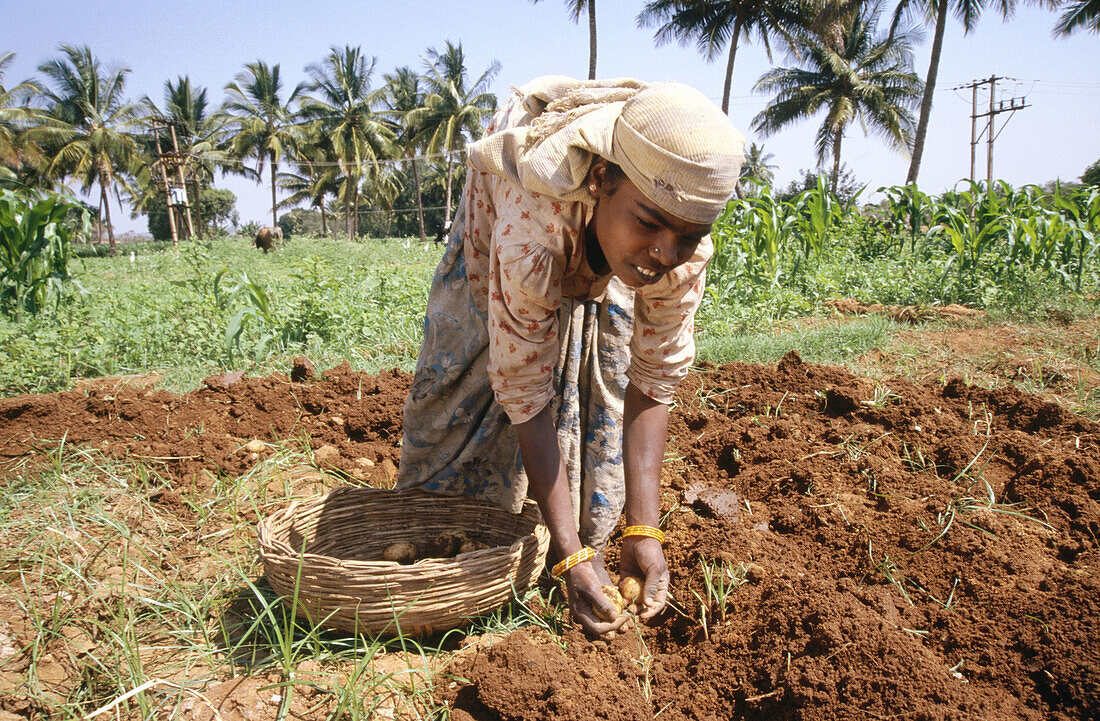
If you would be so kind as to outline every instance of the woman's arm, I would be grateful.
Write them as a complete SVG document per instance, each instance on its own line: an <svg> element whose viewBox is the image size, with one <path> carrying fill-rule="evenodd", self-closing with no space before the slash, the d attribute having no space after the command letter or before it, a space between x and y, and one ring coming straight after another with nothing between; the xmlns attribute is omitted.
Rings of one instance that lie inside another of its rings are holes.
<svg viewBox="0 0 1100 721"><path fill-rule="evenodd" d="M626 485L625 517L627 525L658 526L660 513L659 508L660 473L665 452L668 418L668 405L651 399L630 382L625 394L623 448ZM623 539L620 567L623 573L643 577L645 581L640 606L639 618L645 622L657 615L666 604L669 576L661 544L657 539L641 536L630 536Z"/></svg>
<svg viewBox="0 0 1100 721"><path fill-rule="evenodd" d="M567 476L549 403L541 411L529 420L516 426L524 466L528 479L528 493L538 504L544 520L550 530L557 557L563 559L582 548L577 528ZM610 582L600 553L596 558L576 566L565 574L571 612L588 633L603 634L619 629L628 619L623 615L611 622L603 622L593 609L598 607L605 617L614 617L615 609L610 600L603 595L601 588Z"/></svg>

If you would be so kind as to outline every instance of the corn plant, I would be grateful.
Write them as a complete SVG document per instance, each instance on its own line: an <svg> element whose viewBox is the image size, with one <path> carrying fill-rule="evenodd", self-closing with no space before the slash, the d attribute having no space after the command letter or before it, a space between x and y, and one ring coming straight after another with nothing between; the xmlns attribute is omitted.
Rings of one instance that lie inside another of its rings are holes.
<svg viewBox="0 0 1100 721"><path fill-rule="evenodd" d="M922 228L927 222L933 207L932 198L919 190L915 184L903 186L895 186L888 188L879 188L879 192L884 192L888 203L888 213L898 227L907 229L909 237L911 250L915 250L918 236L922 234ZM899 254L904 251L905 244L903 239L899 247Z"/></svg>
<svg viewBox="0 0 1100 721"><path fill-rule="evenodd" d="M964 275L974 277L983 255L1007 234L1000 217L994 217L983 214L982 220L972 219L962 210L947 204L940 204L934 215L937 224L930 230L930 234L941 234L947 237L950 247L954 252L951 261L957 268L961 280Z"/></svg>
<svg viewBox="0 0 1100 721"><path fill-rule="evenodd" d="M797 212L797 219L796 223L802 243L803 259L808 260L811 253L819 261L829 237L830 230L843 219L842 207L834 194L828 190L824 176L819 176L816 188L802 192L795 201L794 208Z"/></svg>
<svg viewBox="0 0 1100 721"><path fill-rule="evenodd" d="M798 221L798 215L790 203L775 200L768 191L753 200L750 209L745 217L746 227L741 235L741 244L747 255L754 275L759 279L765 279L775 286L778 282L780 255L790 242Z"/></svg>
<svg viewBox="0 0 1100 721"><path fill-rule="evenodd" d="M1072 198L1068 198L1059 193L1054 196L1055 208L1073 222L1074 228L1072 232L1067 233L1060 250L1063 270L1073 266L1072 276L1076 291L1081 292L1084 269L1097 255L1100 244L1100 188L1094 186L1089 190L1079 194L1080 205Z"/></svg>
<svg viewBox="0 0 1100 721"><path fill-rule="evenodd" d="M38 194L30 190L18 191L0 190L0 309L13 318L24 313L36 315L46 306L51 295L58 300L64 283L73 280L68 269L71 239L77 229L87 230L90 221L87 212L77 203L53 194ZM69 213L75 214L77 219L73 221Z"/></svg>
<svg viewBox="0 0 1100 721"><path fill-rule="evenodd" d="M264 328L254 356L257 360L262 359L273 340L282 340L280 332L282 324L271 297L263 286L249 279L248 275L242 271L237 280L237 284L230 290L231 296L243 296L247 304L232 317L225 331L224 339L225 349L230 365L233 360L233 350L240 347L240 339L247 325L254 322ZM221 280L221 272L217 281Z"/></svg>

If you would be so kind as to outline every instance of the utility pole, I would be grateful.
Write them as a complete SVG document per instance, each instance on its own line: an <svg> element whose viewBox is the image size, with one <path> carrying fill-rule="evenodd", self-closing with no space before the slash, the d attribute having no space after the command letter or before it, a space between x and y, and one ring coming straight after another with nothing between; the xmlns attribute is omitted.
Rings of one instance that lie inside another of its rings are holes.
<svg viewBox="0 0 1100 721"><path fill-rule="evenodd" d="M992 185L993 173L994 142L1006 125L1011 115L1002 124L1000 130L996 130L995 116L1007 112L1014 114L1018 110L1030 107L1025 97L1014 97L997 102L996 97L996 83L1000 80L1014 80L1013 78L999 77L994 75L984 80L975 80L968 84L953 89L958 90L968 88L972 90L972 99L970 157L970 179L975 181L976 169L976 148L982 137L986 137L987 149L987 184ZM989 85L989 104L987 112L978 113L978 87ZM986 126L981 134L977 134L977 119L987 118Z"/></svg>
<svg viewBox="0 0 1100 721"><path fill-rule="evenodd" d="M973 180L975 175L976 153L977 137L976 133L977 121L976 111L977 103L977 83L971 84L972 92L972 101L970 155L970 179Z"/></svg>
<svg viewBox="0 0 1100 721"><path fill-rule="evenodd" d="M174 246L178 246L180 233L184 230L184 219L189 238L195 235L187 196L184 166L187 162L185 156L179 152L177 138L174 126L170 121L155 121L152 126L161 174L166 196L166 208ZM172 141L172 150L163 150L160 140L161 130L168 130ZM173 174L178 177L170 179Z"/></svg>
<svg viewBox="0 0 1100 721"><path fill-rule="evenodd" d="M157 165L159 165L164 186L166 202L166 209L174 248L178 246L179 238L172 206L172 192L166 168L165 156L160 143L160 124L154 121L152 129L157 151L158 159Z"/></svg>
<svg viewBox="0 0 1100 721"><path fill-rule="evenodd" d="M195 234L190 207L186 194L187 184L184 175L183 167L185 163L180 153L174 124L170 124L170 128L173 146L174 155L177 160L176 165L180 186L183 190L183 198L184 202L183 207L185 211L189 234L189 238L193 238ZM198 203L198 198L196 198L196 203Z"/></svg>

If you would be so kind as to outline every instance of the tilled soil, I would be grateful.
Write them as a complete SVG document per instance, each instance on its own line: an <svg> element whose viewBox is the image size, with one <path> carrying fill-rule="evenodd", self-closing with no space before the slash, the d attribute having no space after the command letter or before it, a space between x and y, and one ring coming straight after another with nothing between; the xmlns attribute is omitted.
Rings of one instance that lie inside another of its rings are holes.
<svg viewBox="0 0 1100 721"><path fill-rule="evenodd" d="M602 642L567 631L565 649L545 631L529 629L471 647L448 670L463 681L445 691L456 719L828 719L1079 719L1100 717L1100 595L1096 578L1100 524L1100 426L1041 399L1011 389L985 390L954 379L941 386L864 380L838 368L804 364L792 353L775 367L736 364L700 368L682 384L672 416L662 495L673 602L655 625ZM179 495L197 494L218 478L243 474L268 450L247 451L248 440L309 442L318 463L379 486L391 483L398 455L401 409L410 378L398 371L369 377L341 366L314 380L294 383L288 377L208 379L206 388L181 396L106 382L80 391L0 400L0 472L63 442L94 446L120 458L141 458L172 479ZM731 589L723 602L704 588L704 570L713 568Z"/></svg>

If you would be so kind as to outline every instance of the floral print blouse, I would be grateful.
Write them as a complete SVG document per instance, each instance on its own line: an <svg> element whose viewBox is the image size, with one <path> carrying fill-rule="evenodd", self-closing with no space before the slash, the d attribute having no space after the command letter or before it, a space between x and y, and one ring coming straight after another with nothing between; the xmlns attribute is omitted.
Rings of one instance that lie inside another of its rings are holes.
<svg viewBox="0 0 1100 721"><path fill-rule="evenodd" d="M593 206L581 202L560 200L529 191L504 178L470 168L466 185L464 254L468 281L479 310L487 315L490 341L488 371L494 394L514 424L525 422L540 412L553 395L553 369L559 354L558 311L563 299L600 299L612 275L594 273L587 262L584 230L592 216ZM635 290L634 327L630 344L631 360L626 377L647 396L662 403L671 403L677 383L685 376L694 358L693 321L705 287L705 268L713 251L709 236L702 240L692 258L653 284ZM530 119L515 98L500 110L487 132Z"/></svg>

